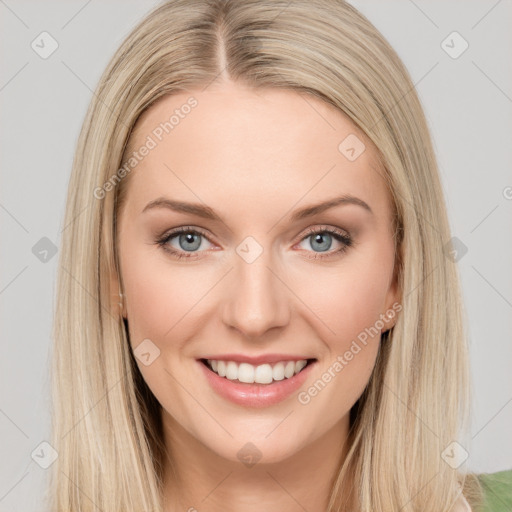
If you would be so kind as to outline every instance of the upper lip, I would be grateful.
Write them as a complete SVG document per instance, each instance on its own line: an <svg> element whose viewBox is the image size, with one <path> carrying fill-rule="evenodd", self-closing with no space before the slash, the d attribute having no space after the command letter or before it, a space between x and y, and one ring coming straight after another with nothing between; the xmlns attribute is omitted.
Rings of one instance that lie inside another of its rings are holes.
<svg viewBox="0 0 512 512"><path fill-rule="evenodd" d="M309 358L305 356L301 356L288 354L265 354L258 356L249 356L241 354L223 354L219 355L211 355L200 359L231 361L239 363L248 363L256 366L256 365L276 363L282 361L294 361L314 359L315 358Z"/></svg>

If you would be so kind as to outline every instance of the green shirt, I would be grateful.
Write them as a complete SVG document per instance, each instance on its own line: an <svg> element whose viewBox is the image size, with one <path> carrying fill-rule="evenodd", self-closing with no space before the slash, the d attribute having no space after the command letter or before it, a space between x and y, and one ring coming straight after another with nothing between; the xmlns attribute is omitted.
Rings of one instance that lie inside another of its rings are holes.
<svg viewBox="0 0 512 512"><path fill-rule="evenodd" d="M479 474L478 478L483 488L484 494L484 506L481 512L512 512L512 469L499 472L486 474L486 473Z"/></svg>

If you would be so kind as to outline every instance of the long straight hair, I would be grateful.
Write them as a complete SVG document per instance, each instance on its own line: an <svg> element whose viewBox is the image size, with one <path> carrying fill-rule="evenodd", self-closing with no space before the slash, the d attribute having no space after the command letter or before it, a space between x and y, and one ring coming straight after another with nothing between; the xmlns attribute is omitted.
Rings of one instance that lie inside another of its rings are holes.
<svg viewBox="0 0 512 512"><path fill-rule="evenodd" d="M140 115L162 96L206 87L221 77L256 88L271 87L311 94L335 107L359 127L376 148L393 201L397 274L402 292L402 310L393 329L384 334L372 377L351 413L348 454L333 479L328 512L355 510L366 512L446 512L453 506L458 481L473 508L482 500L478 478L444 461L456 441L465 447L470 417L470 383L466 325L456 265L447 255L450 231L436 160L422 107L409 75L398 56L375 27L351 5L339 0L170 0L151 11L125 39L104 72L90 104L77 145L69 186L61 245L53 336L52 373L52 444L59 456L51 467L50 499L52 512L162 511L164 448L160 406L142 378L131 351L124 320L112 313L111 276L118 275L116 218L130 180L129 170L119 171L129 157L132 131ZM351 476L356 485L348 490L346 477Z"/></svg>

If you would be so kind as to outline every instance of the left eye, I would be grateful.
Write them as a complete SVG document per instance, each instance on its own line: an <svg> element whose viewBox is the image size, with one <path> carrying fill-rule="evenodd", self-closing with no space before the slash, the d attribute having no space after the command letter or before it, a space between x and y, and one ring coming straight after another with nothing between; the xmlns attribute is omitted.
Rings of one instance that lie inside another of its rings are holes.
<svg viewBox="0 0 512 512"><path fill-rule="evenodd" d="M342 244L342 247L329 253L330 254L336 253L340 251L343 251L351 245L351 238L343 233L336 230L324 228L320 230L311 230L301 241L301 243L309 240L309 246L321 253L328 251L331 249L333 239Z"/></svg>

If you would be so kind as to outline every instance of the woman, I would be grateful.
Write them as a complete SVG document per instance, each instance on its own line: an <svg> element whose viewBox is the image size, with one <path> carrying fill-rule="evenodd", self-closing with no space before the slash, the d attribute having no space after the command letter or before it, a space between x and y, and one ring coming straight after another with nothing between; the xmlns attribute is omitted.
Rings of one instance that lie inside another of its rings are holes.
<svg viewBox="0 0 512 512"><path fill-rule="evenodd" d="M53 442L60 456L52 468L52 510L154 511L195 510L424 511L477 510L482 497L478 479L463 472L469 401L468 355L456 267L448 256L450 232L434 154L422 109L407 71L392 48L366 18L348 4L336 1L172 0L155 9L129 34L105 71L89 109L79 141L69 189L62 248L55 327Z"/></svg>

